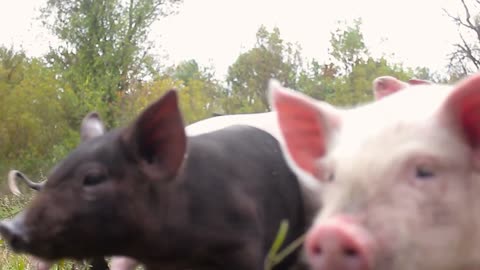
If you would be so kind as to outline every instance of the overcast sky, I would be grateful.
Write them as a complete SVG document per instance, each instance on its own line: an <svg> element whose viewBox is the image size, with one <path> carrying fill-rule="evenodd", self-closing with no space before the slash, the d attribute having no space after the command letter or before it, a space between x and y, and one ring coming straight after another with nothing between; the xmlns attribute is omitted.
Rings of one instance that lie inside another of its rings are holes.
<svg viewBox="0 0 480 270"><path fill-rule="evenodd" d="M302 46L304 56L325 62L329 44L330 32L336 28L336 21L345 19L349 20L359 17L363 18L363 31L366 43L372 53L377 56L395 54L395 60L402 62L409 66L426 66L436 70L442 70L447 63L446 56L452 48L451 44L458 39L457 28L441 9L446 8L454 13L461 11L459 0L324 0L184 0L177 15L166 18L154 25L151 35L157 46L156 53L168 53L171 63L193 58L203 65L212 64L221 78L225 74L229 65L233 63L240 53L246 51L254 45L256 32L261 24L270 28L278 25L283 39L292 42L297 42ZM8 46L12 44L16 47L25 49L29 55L39 56L46 52L53 39L34 18L39 15L38 9L47 1L43 0L0 0L3 4L0 10L0 43Z"/></svg>

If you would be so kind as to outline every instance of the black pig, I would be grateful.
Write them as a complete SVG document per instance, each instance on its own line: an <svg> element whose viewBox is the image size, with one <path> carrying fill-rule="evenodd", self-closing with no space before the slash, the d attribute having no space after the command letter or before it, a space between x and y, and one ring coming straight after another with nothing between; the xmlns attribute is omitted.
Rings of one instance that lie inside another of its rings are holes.
<svg viewBox="0 0 480 270"><path fill-rule="evenodd" d="M149 269L193 267L197 269L262 269L265 257L275 237L281 221L285 219L289 221L290 227L285 243L289 243L302 235L307 226L299 183L283 159L277 140L264 131L249 126L235 126L187 139L175 91L171 90L144 111L130 126L104 133L101 121L92 113L84 119L81 132L83 142L64 160L53 169L43 187L25 210L12 219L0 223L0 232L15 251L27 253L49 260L64 258L82 259L92 257L119 255L135 258ZM297 260L295 252L274 269L287 269Z"/></svg>

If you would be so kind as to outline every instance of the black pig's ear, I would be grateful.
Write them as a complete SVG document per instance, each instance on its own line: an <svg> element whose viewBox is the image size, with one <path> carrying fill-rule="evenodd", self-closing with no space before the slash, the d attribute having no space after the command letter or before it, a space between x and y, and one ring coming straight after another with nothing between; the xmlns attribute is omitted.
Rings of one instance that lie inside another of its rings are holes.
<svg viewBox="0 0 480 270"><path fill-rule="evenodd" d="M127 146L135 156L141 168L151 180L172 177L177 173L183 161L186 150L186 138L182 116L178 104L177 92L172 89L142 112L132 125L124 131L123 138Z"/></svg>
<svg viewBox="0 0 480 270"><path fill-rule="evenodd" d="M103 135L105 132L105 128L103 123L98 113L94 112L91 112L84 117L81 124L81 128L80 132L81 136L81 140L82 142L90 139L95 137Z"/></svg>

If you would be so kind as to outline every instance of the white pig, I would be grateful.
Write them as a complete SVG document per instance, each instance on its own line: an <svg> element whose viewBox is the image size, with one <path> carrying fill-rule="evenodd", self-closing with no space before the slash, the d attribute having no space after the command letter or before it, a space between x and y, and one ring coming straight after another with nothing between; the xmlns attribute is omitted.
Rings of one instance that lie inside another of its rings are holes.
<svg viewBox="0 0 480 270"><path fill-rule="evenodd" d="M430 84L420 84L406 87L404 91L372 103L352 109L340 109L281 87L278 83L271 83L271 104L277 112L284 155L289 165L299 176L322 184L322 198L323 208L308 233L304 245L308 262L312 270L336 269L345 270L467 270L480 269L480 165L480 74L476 74L453 86Z"/></svg>

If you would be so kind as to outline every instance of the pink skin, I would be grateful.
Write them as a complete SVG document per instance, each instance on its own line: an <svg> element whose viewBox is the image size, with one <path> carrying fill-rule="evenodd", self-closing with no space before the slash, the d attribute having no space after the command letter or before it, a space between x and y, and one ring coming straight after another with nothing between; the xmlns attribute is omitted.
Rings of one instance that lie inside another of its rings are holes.
<svg viewBox="0 0 480 270"><path fill-rule="evenodd" d="M35 258L32 257L30 260L30 262L33 266L34 269L39 270L49 270L53 263L52 263L42 260Z"/></svg>
<svg viewBox="0 0 480 270"><path fill-rule="evenodd" d="M372 259L373 252L371 250L373 247L371 236L367 232L346 216L339 216L330 219L324 223L315 225L309 230L304 244L309 264L315 266L315 269L335 269L362 270L369 269Z"/></svg>
<svg viewBox="0 0 480 270"><path fill-rule="evenodd" d="M135 269L138 264L135 260L129 258L123 257L113 257L110 266L110 270L131 270Z"/></svg>
<svg viewBox="0 0 480 270"><path fill-rule="evenodd" d="M110 270L131 270L135 269L137 265L139 265L135 260L125 257L113 257L110 264ZM32 257L31 259L30 257L30 262L33 267L33 269L38 270L49 270L53 265L53 263Z"/></svg>
<svg viewBox="0 0 480 270"><path fill-rule="evenodd" d="M374 80L373 85L373 89L375 100L378 100L383 98L407 87L408 87L408 83L406 83L395 78L390 76L382 76Z"/></svg>
<svg viewBox="0 0 480 270"><path fill-rule="evenodd" d="M434 84L431 81L419 79L413 78L409 80L408 79L408 84L413 85L432 84Z"/></svg>
<svg viewBox="0 0 480 270"><path fill-rule="evenodd" d="M432 84L430 81L418 79L411 79L406 82L401 81L391 76L382 76L377 78L373 82L373 91L375 100L379 100L385 97L404 89L412 85Z"/></svg>
<svg viewBox="0 0 480 270"><path fill-rule="evenodd" d="M352 270L480 270L480 234L478 230L480 223L480 199L478 195L480 189L480 72L453 86L437 85L422 81L412 80L406 85L391 77L378 79L377 88L389 93L400 92L386 99L380 94L380 100L366 105L350 109L340 109L279 86L271 88L271 103L276 111L283 141L282 148L284 156L292 170L301 178L316 182L321 188L322 209L306 237L305 248L308 263L313 270L341 269Z"/></svg>

